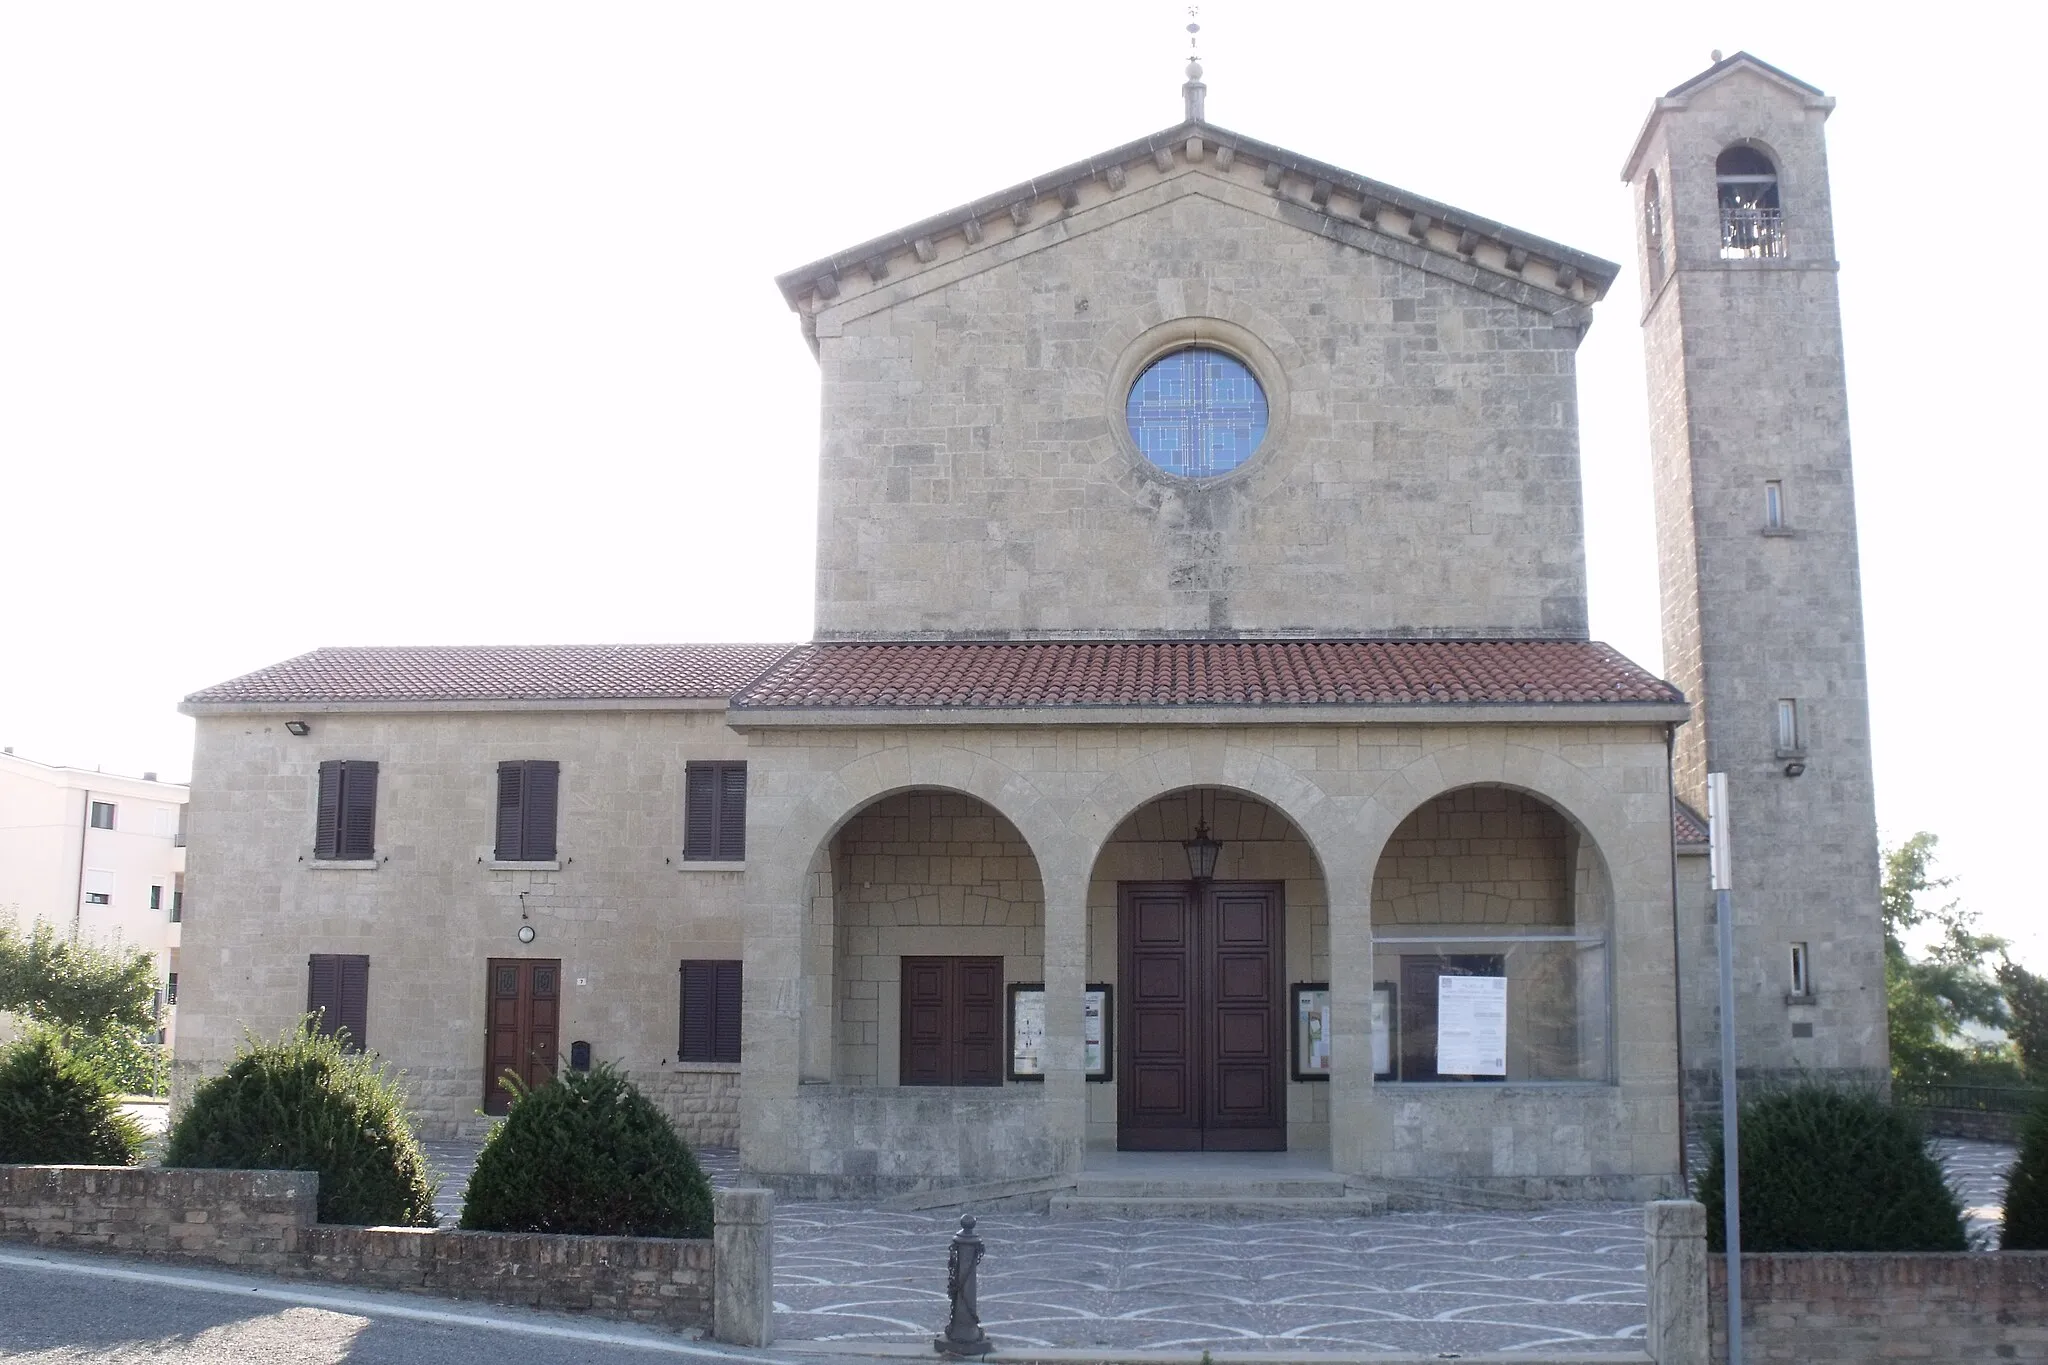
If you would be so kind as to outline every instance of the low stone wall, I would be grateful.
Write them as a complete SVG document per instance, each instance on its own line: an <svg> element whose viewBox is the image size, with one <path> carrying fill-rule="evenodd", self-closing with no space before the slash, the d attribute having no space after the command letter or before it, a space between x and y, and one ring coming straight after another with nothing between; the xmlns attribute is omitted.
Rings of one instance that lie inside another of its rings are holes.
<svg viewBox="0 0 2048 1365"><path fill-rule="evenodd" d="M764 1190L717 1191L715 1238L702 1240L489 1233L325 1225L315 1222L318 1177L312 1172L191 1170L76 1166L0 1166L0 1238L59 1248L98 1250L148 1258L220 1265L298 1278L566 1311L682 1329L715 1327L721 1339L744 1345L768 1345L772 1322L772 1199Z"/></svg>
<svg viewBox="0 0 2048 1365"><path fill-rule="evenodd" d="M635 1073L634 1079L646 1095L663 1111L681 1136L695 1148L708 1146L733 1147L738 1145L740 1118L740 1077L738 1064L677 1063L672 1066Z"/></svg>
<svg viewBox="0 0 2048 1365"><path fill-rule="evenodd" d="M2048 1362L2048 1252L1888 1253L1755 1254L1743 1256L1744 1354L1747 1360L1814 1362L1887 1360ZM1708 1261L1709 1318L1714 1362L1726 1362L1726 1262L1716 1255Z"/></svg>

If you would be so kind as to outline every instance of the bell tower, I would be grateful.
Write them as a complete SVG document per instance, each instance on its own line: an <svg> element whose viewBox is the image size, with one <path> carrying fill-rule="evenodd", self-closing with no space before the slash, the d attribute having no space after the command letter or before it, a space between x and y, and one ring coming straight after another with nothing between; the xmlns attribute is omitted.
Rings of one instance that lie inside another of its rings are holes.
<svg viewBox="0 0 2048 1365"><path fill-rule="evenodd" d="M1735 878L1737 1034L1744 1077L1801 1074L1882 1081L1889 1066L1865 656L1842 341L1824 131L1834 99L1745 53L1735 53L1658 99L1623 171L1635 204L1643 296L1665 671L1692 701L1693 719L1675 737L1674 777L1679 797L1704 811L1707 772L1728 773ZM1682 892L1679 909L1687 1093L1706 1098L1717 1077L1712 899Z"/></svg>

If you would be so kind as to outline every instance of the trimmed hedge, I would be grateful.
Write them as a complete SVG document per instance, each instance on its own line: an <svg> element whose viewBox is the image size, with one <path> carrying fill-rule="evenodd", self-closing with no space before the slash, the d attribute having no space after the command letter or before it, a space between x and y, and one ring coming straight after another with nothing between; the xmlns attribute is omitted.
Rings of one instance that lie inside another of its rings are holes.
<svg viewBox="0 0 2048 1365"><path fill-rule="evenodd" d="M554 1081L529 1090L516 1085L509 1115L488 1137L467 1187L460 1225L468 1230L686 1238L708 1237L712 1226L712 1190L693 1153L654 1104L612 1066L603 1063L588 1073L566 1072Z"/></svg>
<svg viewBox="0 0 2048 1365"><path fill-rule="evenodd" d="M1962 1251L1968 1249L1961 1208L1938 1162L1927 1152L1923 1130L1913 1118L1886 1104L1875 1092L1810 1085L1763 1095L1742 1104L1740 1118L1742 1243L1744 1252L1899 1251ZM1709 1247L1725 1251L1724 1202L1725 1157L1718 1129L1710 1135L1710 1162L1697 1181L1696 1196L1707 1207Z"/></svg>
<svg viewBox="0 0 2048 1365"><path fill-rule="evenodd" d="M140 1157L146 1136L138 1122L120 1109L118 1099L101 1073L70 1051L52 1030L38 1029L0 1053L0 1163L132 1166Z"/></svg>
<svg viewBox="0 0 2048 1365"><path fill-rule="evenodd" d="M320 1222L365 1225L435 1226L434 1188L423 1153L406 1117L403 1091L382 1065L368 1055L344 1051L338 1038L314 1033L310 1018L272 1041L247 1040L223 1073L199 1085L171 1131L164 1164L171 1167L310 1170L319 1173L317 1216Z"/></svg>
<svg viewBox="0 0 2048 1365"><path fill-rule="evenodd" d="M2000 1245L2003 1250L2048 1250L2048 1089L2044 1089L2020 1126L2017 1158L2007 1177L2004 1198L2004 1221Z"/></svg>

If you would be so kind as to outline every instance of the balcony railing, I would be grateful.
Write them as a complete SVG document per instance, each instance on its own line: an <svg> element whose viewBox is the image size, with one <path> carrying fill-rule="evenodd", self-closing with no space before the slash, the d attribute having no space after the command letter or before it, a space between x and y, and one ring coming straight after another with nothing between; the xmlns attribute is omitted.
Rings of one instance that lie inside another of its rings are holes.
<svg viewBox="0 0 2048 1365"><path fill-rule="evenodd" d="M2041 1096L2041 1091L2030 1087L2005 1087L1928 1083L1895 1082L1893 1088L1894 1102L1919 1108L1972 1111L1985 1113L2020 1114L2027 1112Z"/></svg>
<svg viewBox="0 0 2048 1365"><path fill-rule="evenodd" d="M1733 207L1723 204L1721 212L1721 259L1740 259L1784 258L1786 251L1781 208Z"/></svg>

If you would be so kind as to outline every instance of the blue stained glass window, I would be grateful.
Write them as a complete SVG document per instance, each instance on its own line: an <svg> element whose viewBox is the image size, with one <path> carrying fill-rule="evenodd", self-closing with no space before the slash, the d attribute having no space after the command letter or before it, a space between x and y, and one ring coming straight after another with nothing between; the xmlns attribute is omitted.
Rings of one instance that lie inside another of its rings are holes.
<svg viewBox="0 0 2048 1365"><path fill-rule="evenodd" d="M1213 348L1192 347L1164 356L1143 371L1127 400L1127 427L1141 454L1163 471L1184 477L1205 478L1226 474L1248 460L1265 437L1269 413L1266 395L1251 371L1237 358Z"/></svg>

